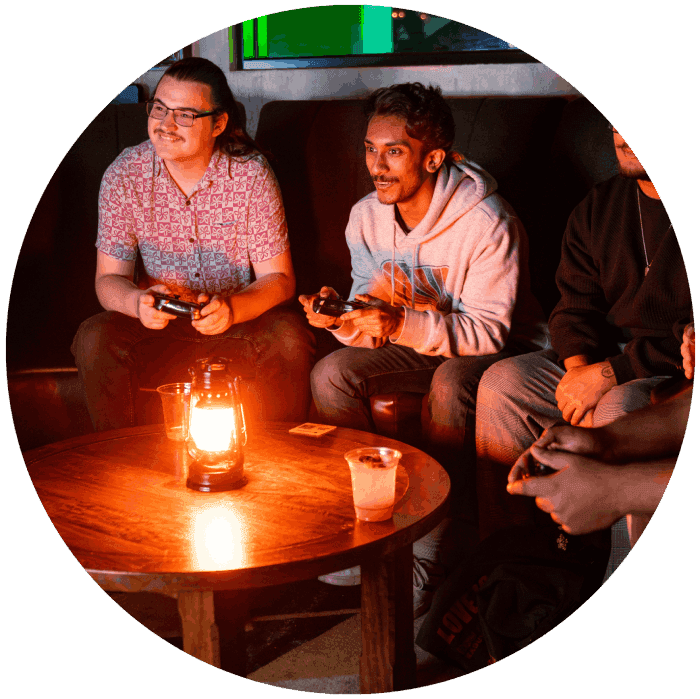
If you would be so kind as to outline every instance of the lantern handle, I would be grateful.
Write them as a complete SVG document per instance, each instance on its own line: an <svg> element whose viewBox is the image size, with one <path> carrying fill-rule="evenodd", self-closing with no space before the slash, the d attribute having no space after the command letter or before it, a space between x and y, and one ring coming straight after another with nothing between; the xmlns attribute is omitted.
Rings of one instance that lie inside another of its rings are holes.
<svg viewBox="0 0 700 699"><path fill-rule="evenodd" d="M241 400L239 387L240 383L240 376L234 376L232 382L235 401L237 410L240 416L241 442L242 446L247 445L247 431L245 418L243 405Z"/></svg>

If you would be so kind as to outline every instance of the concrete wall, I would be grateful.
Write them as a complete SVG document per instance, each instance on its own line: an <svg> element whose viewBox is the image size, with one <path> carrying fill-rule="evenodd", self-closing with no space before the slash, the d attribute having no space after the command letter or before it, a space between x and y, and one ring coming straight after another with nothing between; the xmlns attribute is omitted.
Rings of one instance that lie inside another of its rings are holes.
<svg viewBox="0 0 700 699"><path fill-rule="evenodd" d="M579 95L577 91L561 77L540 63L521 64L470 65L448 66L425 66L398 68L380 68L376 67L231 71L229 65L228 29L224 29L193 43L193 54L207 58L221 67L226 74L235 98L245 106L248 132L255 135L260 109L267 102L275 100L343 99L362 98L376 88L403 82L416 81L440 86L446 96L484 95L522 96ZM164 70L149 70L135 82L143 86L148 96L152 94Z"/></svg>

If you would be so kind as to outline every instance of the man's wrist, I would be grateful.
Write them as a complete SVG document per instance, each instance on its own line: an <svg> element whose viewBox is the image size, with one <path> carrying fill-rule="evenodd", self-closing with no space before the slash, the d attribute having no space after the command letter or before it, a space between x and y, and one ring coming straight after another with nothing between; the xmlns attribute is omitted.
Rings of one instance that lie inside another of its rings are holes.
<svg viewBox="0 0 700 699"><path fill-rule="evenodd" d="M612 386L617 385L617 381L614 370L612 366L609 361L601 362L601 373L604 378L608 380L608 383Z"/></svg>
<svg viewBox="0 0 700 699"><path fill-rule="evenodd" d="M133 299L131 305L133 309L134 317L139 320L141 319L140 314L140 299L144 292L139 289L135 289L133 293Z"/></svg>
<svg viewBox="0 0 700 699"><path fill-rule="evenodd" d="M566 358L563 362L565 369L568 371L574 368L577 368L582 366L586 366L590 364L590 360L588 356L584 355L577 355Z"/></svg>
<svg viewBox="0 0 700 699"><path fill-rule="evenodd" d="M390 340L396 340L402 333L405 321L405 309L403 306L399 309L397 325L394 330L390 335Z"/></svg>
<svg viewBox="0 0 700 699"><path fill-rule="evenodd" d="M229 327L236 323L236 317L234 305L233 300L234 296L233 294L222 298L222 302L228 306L230 314L230 322Z"/></svg>

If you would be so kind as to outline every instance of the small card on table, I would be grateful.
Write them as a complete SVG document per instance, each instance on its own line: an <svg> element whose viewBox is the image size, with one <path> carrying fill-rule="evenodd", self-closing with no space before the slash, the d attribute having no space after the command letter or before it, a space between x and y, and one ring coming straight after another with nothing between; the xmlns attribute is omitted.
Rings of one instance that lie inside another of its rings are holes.
<svg viewBox="0 0 700 699"><path fill-rule="evenodd" d="M289 430L289 434L296 434L313 437L320 437L336 429L336 426L327 425L312 423L305 423Z"/></svg>

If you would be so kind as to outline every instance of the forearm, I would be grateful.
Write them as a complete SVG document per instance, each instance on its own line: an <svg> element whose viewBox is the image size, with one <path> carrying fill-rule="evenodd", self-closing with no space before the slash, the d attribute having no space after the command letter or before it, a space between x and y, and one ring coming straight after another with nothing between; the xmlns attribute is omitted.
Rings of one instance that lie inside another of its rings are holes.
<svg viewBox="0 0 700 699"><path fill-rule="evenodd" d="M462 313L457 312L444 315L432 309L422 311L406 308L404 320L400 332L392 340L399 344L413 349L420 354L450 358L465 356L481 356L500 352L506 344L510 319L500 318L491 318L486 315Z"/></svg>
<svg viewBox="0 0 700 699"><path fill-rule="evenodd" d="M638 410L600 428L594 428L606 448L606 460L617 463L642 459L674 457L679 453L686 429L689 414L692 391L688 390L673 399Z"/></svg>
<svg viewBox="0 0 700 699"><path fill-rule="evenodd" d="M107 274L96 279L95 288L98 299L104 309L119 312L131 317L137 318L138 298L142 292L131 280L124 276L113 274Z"/></svg>
<svg viewBox="0 0 700 699"><path fill-rule="evenodd" d="M241 291L230 296L226 299L234 314L234 323L240 323L257 318L271 308L284 303L293 297L295 290L295 279L284 273L277 272L268 274L257 280Z"/></svg>
<svg viewBox="0 0 700 699"><path fill-rule="evenodd" d="M656 509L664 493L674 469L676 457L652 462L634 463L614 467L616 472L607 485L614 490L620 512L626 514L652 514Z"/></svg>

